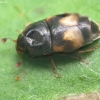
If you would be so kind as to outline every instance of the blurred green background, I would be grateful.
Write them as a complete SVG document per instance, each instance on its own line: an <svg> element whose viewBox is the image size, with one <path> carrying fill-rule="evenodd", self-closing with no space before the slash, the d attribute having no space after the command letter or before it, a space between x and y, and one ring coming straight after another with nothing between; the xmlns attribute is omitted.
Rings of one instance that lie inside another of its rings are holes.
<svg viewBox="0 0 100 100"><path fill-rule="evenodd" d="M20 59L15 49L15 44L9 40L4 44L0 42L0 100L57 100L57 99L70 94L89 93L89 92L100 91L100 48L99 48L94 51L90 53L82 54L81 56L89 63L88 65L83 63L78 60L72 59L71 58L59 55L53 55L52 57L54 61L57 68L57 71L61 74L61 78L55 78L51 67L50 59L46 57L38 57L33 59L29 57L26 55L22 55L23 61L23 62L21 66L22 67L16 68L14 64L18 61L20 60ZM91 19L94 20L99 23L100 21L100 0L28 0L24 1L20 0L0 0L0 38L6 37L14 39L18 39L17 38L19 34L17 31L23 30L25 28L25 24L30 22L34 22L43 19L52 15L68 12L76 12L81 14L86 15ZM85 48L84 49L100 44L100 40L96 41L96 42ZM16 81L15 79L16 75L20 77L19 81Z"/></svg>

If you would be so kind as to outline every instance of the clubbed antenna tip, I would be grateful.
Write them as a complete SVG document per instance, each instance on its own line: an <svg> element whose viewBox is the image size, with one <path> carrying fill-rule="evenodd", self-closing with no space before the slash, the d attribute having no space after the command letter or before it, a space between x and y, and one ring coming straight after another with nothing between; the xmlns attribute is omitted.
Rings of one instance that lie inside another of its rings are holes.
<svg viewBox="0 0 100 100"><path fill-rule="evenodd" d="M7 41L7 38L2 38L1 41L3 43Z"/></svg>
<svg viewBox="0 0 100 100"><path fill-rule="evenodd" d="M7 40L8 39L14 42L17 42L17 40L14 40L10 38L2 38L1 41L3 43L5 43Z"/></svg>

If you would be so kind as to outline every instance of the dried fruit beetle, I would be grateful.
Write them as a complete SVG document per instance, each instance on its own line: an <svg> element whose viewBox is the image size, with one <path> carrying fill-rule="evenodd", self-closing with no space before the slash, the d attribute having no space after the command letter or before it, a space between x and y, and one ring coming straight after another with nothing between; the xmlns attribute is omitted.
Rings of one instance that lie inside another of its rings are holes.
<svg viewBox="0 0 100 100"><path fill-rule="evenodd" d="M27 52L30 56L34 57L35 56L47 55L56 52L71 52L76 50L82 47L91 43L99 38L100 38L100 33L99 26L94 22L88 19L88 17L79 15L80 14L74 13L64 13L66 14L55 15L57 16L52 16L43 20L41 20L37 22L31 24L27 26L19 36L17 40L16 49L18 51L23 52Z"/></svg>
<svg viewBox="0 0 100 100"><path fill-rule="evenodd" d="M80 15L76 13L63 13L65 14L61 14L49 17L43 20L41 20L37 22L30 24L26 27L18 37L17 41L16 42L16 49L18 53L21 52L26 53L33 57L36 56L48 55L57 52L72 52L86 45L91 44L91 43L99 38L100 38L100 32L99 25L93 21L88 19L88 17ZM4 38L3 41L4 41L8 38Z"/></svg>

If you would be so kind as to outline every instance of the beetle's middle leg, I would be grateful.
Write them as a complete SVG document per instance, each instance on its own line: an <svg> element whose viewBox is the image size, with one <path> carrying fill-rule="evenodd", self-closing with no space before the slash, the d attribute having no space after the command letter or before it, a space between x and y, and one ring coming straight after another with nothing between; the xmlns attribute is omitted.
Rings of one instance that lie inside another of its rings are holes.
<svg viewBox="0 0 100 100"><path fill-rule="evenodd" d="M47 56L50 58L52 66L53 71L56 78L60 78L61 77L60 74L57 73L56 67L52 58L50 57L52 56Z"/></svg>

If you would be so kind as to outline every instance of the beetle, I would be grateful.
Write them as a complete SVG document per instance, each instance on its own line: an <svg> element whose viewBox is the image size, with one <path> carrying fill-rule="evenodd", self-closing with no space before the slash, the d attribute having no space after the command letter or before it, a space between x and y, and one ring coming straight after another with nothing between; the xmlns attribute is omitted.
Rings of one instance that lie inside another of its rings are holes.
<svg viewBox="0 0 100 100"><path fill-rule="evenodd" d="M64 14L54 15L56 16L51 16L43 20L29 24L21 33L18 37L16 41L14 40L12 41L16 42L16 51L19 53L23 52L31 56L32 57L38 56L49 55L55 53L66 53L73 52L76 50L77 50L82 47L92 43L96 40L100 38L100 32L99 25L95 22L91 20L86 16L83 16L77 13L62 13ZM8 38L3 38L2 40L4 43L7 39ZM52 58L51 61L54 66Z"/></svg>

